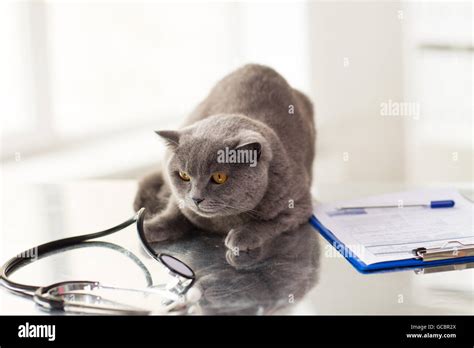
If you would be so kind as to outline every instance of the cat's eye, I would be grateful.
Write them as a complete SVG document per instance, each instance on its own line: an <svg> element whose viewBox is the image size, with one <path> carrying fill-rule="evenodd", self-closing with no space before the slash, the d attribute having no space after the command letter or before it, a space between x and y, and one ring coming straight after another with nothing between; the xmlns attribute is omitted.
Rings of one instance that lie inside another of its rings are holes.
<svg viewBox="0 0 474 348"><path fill-rule="evenodd" d="M191 177L185 172L181 171L177 172L179 173L179 177L184 181L190 181Z"/></svg>
<svg viewBox="0 0 474 348"><path fill-rule="evenodd" d="M228 177L225 173L221 172L217 172L213 174L212 175L212 180L217 184L222 184L226 182Z"/></svg>

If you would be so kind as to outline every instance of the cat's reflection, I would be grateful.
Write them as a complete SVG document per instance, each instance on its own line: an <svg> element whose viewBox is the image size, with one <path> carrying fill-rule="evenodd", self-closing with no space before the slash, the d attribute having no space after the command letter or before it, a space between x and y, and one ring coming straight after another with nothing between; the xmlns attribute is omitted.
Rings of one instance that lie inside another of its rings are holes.
<svg viewBox="0 0 474 348"><path fill-rule="evenodd" d="M226 248L221 237L197 232L193 237L172 242L155 243L154 247L161 252L166 252L175 255L192 267L196 273L197 281L195 286L199 288L202 294L199 304L200 311L204 314L269 314L289 310L316 284L319 261L319 252L317 235L309 222L290 232L284 233L263 247L247 253L236 254Z"/></svg>

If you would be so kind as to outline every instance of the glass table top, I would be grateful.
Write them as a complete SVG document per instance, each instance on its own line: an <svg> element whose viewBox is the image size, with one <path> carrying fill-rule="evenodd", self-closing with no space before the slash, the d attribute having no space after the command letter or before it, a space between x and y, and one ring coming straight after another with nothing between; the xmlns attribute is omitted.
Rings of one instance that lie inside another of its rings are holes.
<svg viewBox="0 0 474 348"><path fill-rule="evenodd" d="M343 258L307 223L294 230L283 234L261 249L236 255L224 246L224 237L196 230L193 234L181 240L152 244L156 251L172 254L194 268L197 280L194 286L200 293L193 313L204 314L458 314L474 314L474 269L422 274L408 271L369 275L361 275ZM17 184L4 185L2 197L0 248L0 262L4 262L21 251L51 240L102 230L120 223L133 215L132 204L137 184L132 181L81 181L61 184ZM129 287L144 287L151 284L158 285L167 281L168 274L160 264L146 255L139 245L135 224L118 233L40 259L22 268L11 277L15 280L36 285L44 285L67 280L98 280L109 285ZM403 185L383 184L360 184L344 191L336 185L315 192L317 199L327 201L400 190ZM29 300L0 289L0 314L44 314Z"/></svg>

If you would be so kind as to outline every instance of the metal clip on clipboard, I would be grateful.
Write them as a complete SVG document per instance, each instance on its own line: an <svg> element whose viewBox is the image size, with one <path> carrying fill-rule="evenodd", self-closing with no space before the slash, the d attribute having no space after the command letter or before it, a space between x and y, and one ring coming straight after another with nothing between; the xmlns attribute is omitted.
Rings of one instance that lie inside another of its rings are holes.
<svg viewBox="0 0 474 348"><path fill-rule="evenodd" d="M413 254L424 261L429 261L442 260L456 258L466 257L470 256L474 256L474 244L464 244L458 241L449 241L440 247L436 248L418 248L413 250Z"/></svg>

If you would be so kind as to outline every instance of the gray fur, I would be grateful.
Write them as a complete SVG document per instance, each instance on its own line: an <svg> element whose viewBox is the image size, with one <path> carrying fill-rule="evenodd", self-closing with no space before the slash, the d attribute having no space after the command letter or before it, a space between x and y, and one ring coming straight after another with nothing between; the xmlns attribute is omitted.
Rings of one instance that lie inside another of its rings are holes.
<svg viewBox="0 0 474 348"><path fill-rule="evenodd" d="M161 131L157 132L167 143L169 149L163 174L159 172L152 174L141 181L135 202L135 209L145 206L149 212L145 225L147 236L152 242L178 238L197 228L215 233L226 234L225 244L228 248L243 251L258 248L283 232L291 230L308 220L312 211L310 190L315 141L315 134L312 105L306 96L289 86L282 76L270 68L258 65L246 65L222 79L189 117L182 129L175 131ZM234 149L243 145L258 148L260 156L255 167L244 164L217 163L217 152L226 147ZM228 173L228 181L220 185L210 182L211 174L217 171ZM190 181L182 181L177 173L181 170L192 176ZM192 201L192 197L205 198L198 208ZM167 199L166 208L162 202Z"/></svg>

